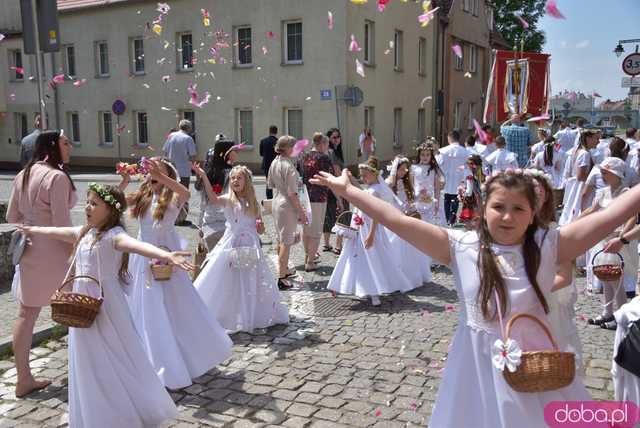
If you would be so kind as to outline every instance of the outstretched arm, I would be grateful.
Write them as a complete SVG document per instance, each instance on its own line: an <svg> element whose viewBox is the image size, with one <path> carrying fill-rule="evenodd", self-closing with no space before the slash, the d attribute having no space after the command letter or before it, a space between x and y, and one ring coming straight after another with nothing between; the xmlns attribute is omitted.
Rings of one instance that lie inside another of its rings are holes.
<svg viewBox="0 0 640 428"><path fill-rule="evenodd" d="M322 172L310 180L312 184L327 186L338 196L345 198L376 221L394 232L399 236L441 263L446 264L450 263L449 240L447 232L442 228L405 215L391 205L357 188L350 183L350 173L346 168L340 177L335 177L330 174Z"/></svg>
<svg viewBox="0 0 640 428"><path fill-rule="evenodd" d="M26 237L30 237L36 235L49 237L58 240L71 243L75 242L77 238L76 232L77 228L75 227L52 227L30 226L18 225L17 228L24 233Z"/></svg>
<svg viewBox="0 0 640 428"><path fill-rule="evenodd" d="M192 165L192 169L198 177L202 180L207 197L210 203L214 205L219 206L224 205L226 198L225 196L219 196L213 191L212 186L208 177L206 173L202 168L199 163L193 161Z"/></svg>
<svg viewBox="0 0 640 428"><path fill-rule="evenodd" d="M618 226L640 211L640 185L635 187L615 198L607 208L594 213L586 217L580 218L560 228L558 242L558 263L563 263L574 259L603 239Z"/></svg>
<svg viewBox="0 0 640 428"><path fill-rule="evenodd" d="M137 254L141 255L145 257L163 260L186 271L192 271L195 267L186 260L185 256L189 256L189 253L180 251L169 252L161 249L151 244L139 241L131 237L125 233L120 233L114 237L115 248L120 251Z"/></svg>
<svg viewBox="0 0 640 428"><path fill-rule="evenodd" d="M189 200L190 196L189 190L179 182L171 178L165 174L160 167L161 160L151 160L149 163L149 172L152 178L156 180L166 187L175 192L178 197L177 200L177 204L179 207Z"/></svg>

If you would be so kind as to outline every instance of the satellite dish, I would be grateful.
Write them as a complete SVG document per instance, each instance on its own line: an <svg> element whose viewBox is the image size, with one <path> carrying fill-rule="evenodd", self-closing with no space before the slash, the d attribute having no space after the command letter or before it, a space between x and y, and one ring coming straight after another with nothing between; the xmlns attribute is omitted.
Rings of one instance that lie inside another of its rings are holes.
<svg viewBox="0 0 640 428"><path fill-rule="evenodd" d="M352 107L356 107L360 105L363 101L363 91L358 87L348 87L344 94L344 100L347 105Z"/></svg>

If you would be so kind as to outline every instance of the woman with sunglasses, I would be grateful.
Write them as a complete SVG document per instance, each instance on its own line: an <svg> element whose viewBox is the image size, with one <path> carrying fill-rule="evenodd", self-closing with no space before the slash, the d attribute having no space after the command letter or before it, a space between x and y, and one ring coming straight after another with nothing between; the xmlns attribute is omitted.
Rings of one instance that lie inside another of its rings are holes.
<svg viewBox="0 0 640 428"><path fill-rule="evenodd" d="M59 131L45 131L38 135L33 155L22 171L14 179L13 188L7 211L7 222L36 226L71 226L71 209L77 202L75 186L65 166L69 162L72 144L60 129ZM50 380L36 380L32 375L29 363L29 351L31 346L34 327L42 306L49 306L51 296L62 283L69 264L72 245L43 236L33 236L25 248L16 271L12 287L19 306L18 316L13 330L13 348L15 357L17 376L15 395L19 398L50 385Z"/></svg>
<svg viewBox="0 0 640 428"><path fill-rule="evenodd" d="M342 247L342 236L337 236L335 249L331 245L331 237L332 229L336 223L337 215L345 209L346 202L340 198L336 198L333 193L329 189L327 200L327 205L324 219L323 232L323 252L333 252L336 254L340 254ZM344 159L343 155L341 133L339 129L335 128L331 128L326 134L329 139L329 151L328 153L333 165L333 174L337 176L341 175L342 169L344 165Z"/></svg>

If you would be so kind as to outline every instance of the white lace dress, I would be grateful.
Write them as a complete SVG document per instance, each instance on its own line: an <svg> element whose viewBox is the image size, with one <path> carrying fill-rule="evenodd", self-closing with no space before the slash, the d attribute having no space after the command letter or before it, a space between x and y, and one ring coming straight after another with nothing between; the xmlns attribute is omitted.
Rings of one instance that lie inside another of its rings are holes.
<svg viewBox="0 0 640 428"><path fill-rule="evenodd" d="M577 173L579 168L585 167L591 165L591 158L589 152L581 148L574 158L569 154L566 167L570 167L569 173L565 175L566 179L565 184L565 192L563 202L563 209L558 224L561 226L569 223L576 219L580 214L582 210L582 202L581 197L582 191L586 182L577 180Z"/></svg>
<svg viewBox="0 0 640 428"><path fill-rule="evenodd" d="M561 389L540 393L520 393L513 390L506 382L501 371L497 370L492 363L492 346L497 339L502 338L499 321L486 321L482 315L477 299L480 285L477 264L479 245L477 234L472 231L448 230L451 256L450 267L454 275L456 289L460 302L460 317L450 350L430 422L428 426L432 428L467 427L488 428L512 427L527 428L538 428L546 426L544 419L544 406L552 401L589 400L590 396L580 378L576 377L571 385ZM521 246L508 246L492 245L502 271L509 300L508 311L504 318L506 324L512 313L523 312L530 313L546 323L547 318L526 275ZM558 230L550 229L543 241L544 230L539 230L535 237L541 248L541 262L537 277L541 290L548 293L552 287L556 269ZM523 350L549 349L552 345L538 325L528 320L519 320L515 324L511 337L517 340Z"/></svg>
<svg viewBox="0 0 640 428"><path fill-rule="evenodd" d="M224 208L226 220L226 231L214 249L208 254L203 269L193 284L211 312L225 329L231 332L242 331L250 332L258 328L264 328L278 324L287 324L289 320L288 307L281 302L281 296L277 286L277 279L271 271L260 245L260 241L256 229L256 219L246 214L239 205L233 207L228 203ZM252 268L236 268L231 265L231 254L234 248L251 247L257 249L259 256L258 264Z"/></svg>
<svg viewBox="0 0 640 428"><path fill-rule="evenodd" d="M435 171L431 170L429 165L416 164L411 166L411 172L413 179L415 195L416 195L416 206L423 220L433 224L442 225L445 218L444 213L444 201L443 194L441 191L439 204L436 204L435 197L436 191L435 186L439 186L441 177Z"/></svg>
<svg viewBox="0 0 640 428"><path fill-rule="evenodd" d="M154 427L177 416L177 409L148 359L133 322L124 292L124 285L119 282L118 275L123 253L115 249L113 238L119 234L127 233L120 227L115 227L104 234L98 243L94 243L95 229L90 230L82 239L76 251L75 270L76 275L89 275L99 280L104 290L104 301L91 328L69 328L68 350L69 378L68 382L69 426L76 428L133 428ZM80 279L73 284L73 291L98 297L99 291L92 281Z"/></svg>
<svg viewBox="0 0 640 428"><path fill-rule="evenodd" d="M148 356L164 385L171 389L178 389L191 385L193 379L205 373L231 356L232 341L199 296L188 273L175 267L171 277L168 281L155 281L152 276L148 258L138 255L131 255L130 265L133 281L132 290L128 299L136 328L143 341ZM156 197L139 222L138 240L174 251L182 250L181 239L174 225L180 209L173 204L168 207L162 220L154 220L152 215L157 205Z"/></svg>

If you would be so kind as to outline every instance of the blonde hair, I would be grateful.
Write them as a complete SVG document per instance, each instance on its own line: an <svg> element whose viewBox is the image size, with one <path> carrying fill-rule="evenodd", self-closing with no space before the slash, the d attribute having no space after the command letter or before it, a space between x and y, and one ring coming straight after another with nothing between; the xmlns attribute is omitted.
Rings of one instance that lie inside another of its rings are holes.
<svg viewBox="0 0 640 428"><path fill-rule="evenodd" d="M145 180L137 191L127 195L127 203L131 206L130 215L133 218L138 218L145 215L151 204L153 196L153 191L150 180ZM170 204L177 198L173 191L164 185L159 197L157 205L153 213L153 219L158 221L162 220ZM177 179L176 171L172 164L168 161L163 159L162 161L165 165L167 172L167 176L173 180Z"/></svg>
<svg viewBox="0 0 640 428"><path fill-rule="evenodd" d="M296 138L288 135L284 135L279 138L274 149L276 153L280 154L284 153L287 149L292 147L294 146L296 142Z"/></svg>
<svg viewBox="0 0 640 428"><path fill-rule="evenodd" d="M243 210L247 215L258 218L260 213L257 200L255 194L255 190L252 181L252 173L245 165L235 165L229 173L229 181L234 174L241 174L244 176L245 182L244 188L241 195L237 194L229 185L229 200L233 205L240 204ZM241 198L244 199L245 203L241 203Z"/></svg>
<svg viewBox="0 0 640 428"><path fill-rule="evenodd" d="M328 141L328 137L327 137L323 134L319 132L315 132L312 138L312 142L314 146L316 146L323 143L325 140Z"/></svg>

